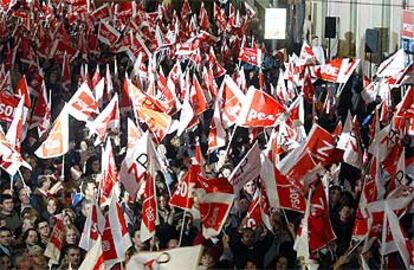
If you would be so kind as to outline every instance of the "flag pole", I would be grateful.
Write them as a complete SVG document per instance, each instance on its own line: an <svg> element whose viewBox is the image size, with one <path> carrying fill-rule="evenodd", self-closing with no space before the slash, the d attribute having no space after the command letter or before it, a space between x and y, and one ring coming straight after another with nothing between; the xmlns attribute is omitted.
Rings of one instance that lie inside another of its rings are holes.
<svg viewBox="0 0 414 270"><path fill-rule="evenodd" d="M65 155L62 155L62 164L61 175L62 181L64 181L64 177L65 163Z"/></svg>
<svg viewBox="0 0 414 270"><path fill-rule="evenodd" d="M289 224L289 220L288 219L284 208L281 208L282 212L287 223L288 224Z"/></svg>
<svg viewBox="0 0 414 270"><path fill-rule="evenodd" d="M183 217L181 229L180 233L179 242L178 246L181 246L182 238L184 230L185 222L186 212L188 211L184 210L183 215Z"/></svg>
<svg viewBox="0 0 414 270"><path fill-rule="evenodd" d="M227 146L225 154L226 154L226 158L227 158L228 152L230 148L232 142L236 131L238 127L239 126L235 125L232 132L231 136L229 140L229 142Z"/></svg>

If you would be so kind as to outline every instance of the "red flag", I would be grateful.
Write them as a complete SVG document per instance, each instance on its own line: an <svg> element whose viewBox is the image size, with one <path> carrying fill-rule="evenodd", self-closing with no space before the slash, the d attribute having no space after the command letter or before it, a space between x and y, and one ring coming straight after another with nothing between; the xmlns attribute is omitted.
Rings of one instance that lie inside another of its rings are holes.
<svg viewBox="0 0 414 270"><path fill-rule="evenodd" d="M198 177L201 173L201 165L191 165L186 174L180 179L176 185L176 188L170 200L170 205L186 210L190 210L192 208L194 201L194 195L196 183L198 182Z"/></svg>
<svg viewBox="0 0 414 270"><path fill-rule="evenodd" d="M101 21L99 26L98 33L98 39L103 43L111 47L117 42L121 35L116 29L104 21Z"/></svg>
<svg viewBox="0 0 414 270"><path fill-rule="evenodd" d="M315 252L327 246L331 241L335 240L336 237L331 225L329 214L329 207L328 203L326 199L325 193L322 182L319 182L316 187L316 189L313 194L310 202L311 206L311 211L310 215L308 219L309 241L309 248L311 252Z"/></svg>
<svg viewBox="0 0 414 270"><path fill-rule="evenodd" d="M57 218L50 237L44 253L46 257L50 258L50 263L55 264L59 264L59 261L60 255L65 243L65 226L63 222L63 217L59 218Z"/></svg>
<svg viewBox="0 0 414 270"><path fill-rule="evenodd" d="M217 101L215 106L212 120L208 137L208 151L209 153L217 149L226 145L226 133L222 123L220 112L219 103L218 105Z"/></svg>
<svg viewBox="0 0 414 270"><path fill-rule="evenodd" d="M191 99L193 107L195 114L199 116L200 115L209 108L208 107L208 106L206 98L199 82L196 76L197 75L194 75L193 80L193 84L191 90Z"/></svg>
<svg viewBox="0 0 414 270"><path fill-rule="evenodd" d="M16 86L16 90L15 92L20 96L24 98L24 106L28 109L32 108L31 107L31 101L29 88L26 80L25 75L23 75L18 82Z"/></svg>
<svg viewBox="0 0 414 270"><path fill-rule="evenodd" d="M216 57L214 51L214 49L211 45L208 57L208 60L210 64L210 68L212 69L215 79L216 78L223 76L226 72L226 71L223 66L219 63Z"/></svg>
<svg viewBox="0 0 414 270"><path fill-rule="evenodd" d="M261 49L256 46L258 45L253 42L253 46L251 48L246 46L245 36L244 38L241 46L240 53L238 59L241 61L248 63L252 65L260 67L262 62L262 53Z"/></svg>
<svg viewBox="0 0 414 270"><path fill-rule="evenodd" d="M77 119L77 120L87 122L94 118L98 113L98 105L91 91L86 82L84 82L79 88L69 101L67 105L68 109L70 115Z"/></svg>
<svg viewBox="0 0 414 270"><path fill-rule="evenodd" d="M213 179L200 182L201 189L196 189L196 193L199 199L199 207L201 218L203 236L208 239L219 234L226 220L232 206L234 198L233 189L226 179L222 178L223 179Z"/></svg>
<svg viewBox="0 0 414 270"><path fill-rule="evenodd" d="M13 95L6 91L0 91L0 121L4 121L10 123L12 122L15 109L18 106L20 97Z"/></svg>
<svg viewBox="0 0 414 270"><path fill-rule="evenodd" d="M219 98L223 98L222 119L225 127L230 127L235 124L239 116L240 111L243 103L245 99L245 96L240 89L232 79L228 76L226 76L222 84L220 89Z"/></svg>
<svg viewBox="0 0 414 270"><path fill-rule="evenodd" d="M142 215L141 228L140 232L142 233L140 237L142 241L146 241L155 235L155 231L158 220L158 213L156 196L155 183L155 179L150 171L147 175L146 179L144 197L142 208Z"/></svg>
<svg viewBox="0 0 414 270"><path fill-rule="evenodd" d="M209 19L207 11L204 6L204 2L201 2L201 5L199 13L199 24L201 29L207 31L209 28Z"/></svg>
<svg viewBox="0 0 414 270"><path fill-rule="evenodd" d="M285 107L269 95L262 91L258 90L251 86L247 92L245 101L242 107L238 118L237 125L247 127L265 127L274 126L276 122L280 115L286 111Z"/></svg>
<svg viewBox="0 0 414 270"><path fill-rule="evenodd" d="M31 124L29 128L30 129L34 127L38 127L38 132L40 137L50 128L51 122L51 103L50 101L48 102L46 87L44 82L42 82L42 90L40 95L38 96L37 101L32 114Z"/></svg>
<svg viewBox="0 0 414 270"><path fill-rule="evenodd" d="M311 77L309 72L306 68L304 77L305 76L303 84L303 94L307 102L313 104L313 96L315 95L315 91L314 87L312 83Z"/></svg>
<svg viewBox="0 0 414 270"><path fill-rule="evenodd" d="M115 162L111 144L110 139L107 140L103 153L102 151L102 163L101 161L103 175L102 180L102 189L100 195L100 199L99 201L101 206L107 204L112 194L115 194L117 198L120 193L119 186L117 187L118 179L118 175Z"/></svg>
<svg viewBox="0 0 414 270"><path fill-rule="evenodd" d="M106 269L110 269L117 263L125 261L125 255L127 251L132 244L127 228L123 213L120 206L117 201L117 196L112 196L110 204L108 213L106 217L106 221L105 226L102 237L102 244L104 263Z"/></svg>
<svg viewBox="0 0 414 270"><path fill-rule="evenodd" d="M89 211L85 221L83 231L79 242L79 246L86 251L89 251L100 238L103 232L105 224L105 219L99 207L96 203L93 203Z"/></svg>
<svg viewBox="0 0 414 270"><path fill-rule="evenodd" d="M336 141L334 137L328 132L324 129L319 126L320 125L315 124L309 133L308 139L305 145L305 149L308 149L313 155L316 161L320 162L325 165L329 163L333 153L336 145Z"/></svg>

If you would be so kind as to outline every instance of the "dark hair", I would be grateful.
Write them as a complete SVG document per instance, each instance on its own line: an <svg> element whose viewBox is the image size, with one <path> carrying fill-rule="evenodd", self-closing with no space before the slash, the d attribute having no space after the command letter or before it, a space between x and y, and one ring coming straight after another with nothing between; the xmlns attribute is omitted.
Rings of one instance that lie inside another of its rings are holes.
<svg viewBox="0 0 414 270"><path fill-rule="evenodd" d="M83 195L88 186L88 184L92 184L96 185L95 181L90 177L86 177L82 182L81 189L81 193L82 191Z"/></svg>
<svg viewBox="0 0 414 270"><path fill-rule="evenodd" d="M0 197L0 202L2 205L4 201L7 200L12 199L13 201L13 197L11 195L7 194L2 194Z"/></svg>
<svg viewBox="0 0 414 270"><path fill-rule="evenodd" d="M71 249L76 249L80 251L82 250L76 245L74 244L66 244L64 248L64 254L68 254L66 253Z"/></svg>
<svg viewBox="0 0 414 270"><path fill-rule="evenodd" d="M8 231L8 232L12 233L12 230L9 228L5 226L1 226L3 227L0 227L0 233L4 231Z"/></svg>
<svg viewBox="0 0 414 270"><path fill-rule="evenodd" d="M42 184L48 180L47 176L42 176L40 177L39 178L38 183L38 187L40 187L41 189L41 187L44 185Z"/></svg>
<svg viewBox="0 0 414 270"><path fill-rule="evenodd" d="M27 238L30 232L30 231L34 231L38 236L39 238L39 235L36 229L32 228L27 229L25 232L24 232L22 236L22 240L25 241Z"/></svg>

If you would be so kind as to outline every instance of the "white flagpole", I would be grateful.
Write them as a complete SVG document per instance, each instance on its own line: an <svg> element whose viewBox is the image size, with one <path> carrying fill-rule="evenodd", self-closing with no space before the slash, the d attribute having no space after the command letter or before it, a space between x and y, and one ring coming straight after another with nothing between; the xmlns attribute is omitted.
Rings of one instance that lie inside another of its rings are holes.
<svg viewBox="0 0 414 270"><path fill-rule="evenodd" d="M65 155L63 155L62 158L62 163L61 176L63 182L64 180L64 176L65 162Z"/></svg>
<svg viewBox="0 0 414 270"><path fill-rule="evenodd" d="M229 149L230 149L231 144L233 140L236 130L238 127L239 126L235 125L232 132L231 137L230 136L229 142L227 146L225 154L227 159Z"/></svg>

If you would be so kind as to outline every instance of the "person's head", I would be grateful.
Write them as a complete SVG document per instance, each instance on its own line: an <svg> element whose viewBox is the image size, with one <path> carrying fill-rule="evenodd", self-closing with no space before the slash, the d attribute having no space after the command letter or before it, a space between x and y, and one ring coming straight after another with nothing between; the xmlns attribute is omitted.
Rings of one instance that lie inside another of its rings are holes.
<svg viewBox="0 0 414 270"><path fill-rule="evenodd" d="M46 266L46 259L43 253L44 253L44 251L40 246L36 245L29 248L29 255L32 259L32 262L34 266Z"/></svg>
<svg viewBox="0 0 414 270"><path fill-rule="evenodd" d="M200 260L201 265L208 268L213 266L216 262L215 263L215 259L210 249L205 249L201 257L201 262Z"/></svg>
<svg viewBox="0 0 414 270"><path fill-rule="evenodd" d="M252 261L251 260L247 260L245 264L245 265L244 269L247 270L256 270L257 268L256 264Z"/></svg>
<svg viewBox="0 0 414 270"><path fill-rule="evenodd" d="M168 199L167 195L163 194L162 193L159 197L158 195L158 204L159 208L163 209L167 208L168 204Z"/></svg>
<svg viewBox="0 0 414 270"><path fill-rule="evenodd" d="M43 238L48 238L50 234L51 230L49 224L46 220L40 220L37 225L37 229L39 233L39 235Z"/></svg>
<svg viewBox="0 0 414 270"><path fill-rule="evenodd" d="M12 234L11 230L6 227L0 227L0 245L6 246L6 247L10 246L10 245L12 241Z"/></svg>
<svg viewBox="0 0 414 270"><path fill-rule="evenodd" d="M315 35L313 37L312 35L311 45L314 46L319 46L319 37Z"/></svg>
<svg viewBox="0 0 414 270"><path fill-rule="evenodd" d="M1 208L2 212L7 213L11 213L13 210L14 206L13 197L11 195L7 194L3 194L1 195L0 196L1 200L0 198Z"/></svg>
<svg viewBox="0 0 414 270"><path fill-rule="evenodd" d="M22 270L30 270L32 267L32 260L30 256L29 255L27 250L25 250L25 251L14 256L13 260L15 265L17 269Z"/></svg>
<svg viewBox="0 0 414 270"><path fill-rule="evenodd" d="M48 191L51 186L51 182L50 177L44 175L39 178L38 185L39 188L45 191Z"/></svg>
<svg viewBox="0 0 414 270"><path fill-rule="evenodd" d="M12 267L11 261L10 257L6 255L2 255L1 257L0 255L0 269L11 269Z"/></svg>
<svg viewBox="0 0 414 270"><path fill-rule="evenodd" d="M87 217L93 206L93 205L92 201L88 200L89 199L84 199L82 202L82 206L81 211L84 216Z"/></svg>
<svg viewBox="0 0 414 270"><path fill-rule="evenodd" d="M176 248L179 246L179 241L177 240L179 239L174 238L170 239L167 243L167 249L171 249Z"/></svg>
<svg viewBox="0 0 414 270"><path fill-rule="evenodd" d="M79 240L80 236L79 232L75 226L71 224L70 224L66 226L65 227L65 240L66 244L72 244L77 245Z"/></svg>
<svg viewBox="0 0 414 270"><path fill-rule="evenodd" d="M82 193L85 195L86 199L91 200L91 201L96 199L97 193L97 187L95 181L88 179L82 183Z"/></svg>
<svg viewBox="0 0 414 270"><path fill-rule="evenodd" d="M277 258L276 257L276 262L275 264L276 270L284 270L288 269L288 259L287 257L282 255Z"/></svg>
<svg viewBox="0 0 414 270"><path fill-rule="evenodd" d="M339 211L339 213L340 221L345 223L349 221L352 216L353 210L351 206L349 205L342 205Z"/></svg>
<svg viewBox="0 0 414 270"><path fill-rule="evenodd" d="M339 201L340 200L342 195L342 191L341 187L337 186L331 186L329 190L329 202L331 206L335 206Z"/></svg>
<svg viewBox="0 0 414 270"><path fill-rule="evenodd" d="M74 211L70 208L66 208L62 210L63 216L63 222L65 226L72 225L74 224L76 217L76 215Z"/></svg>
<svg viewBox="0 0 414 270"><path fill-rule="evenodd" d="M80 266L81 260L81 251L79 247L75 245L70 244L66 246L65 251L65 255L66 261L72 265L73 267L77 267Z"/></svg>
<svg viewBox="0 0 414 270"><path fill-rule="evenodd" d="M49 214L52 215L56 214L58 211L59 202L56 198L52 197L53 198L49 198L46 207L46 209Z"/></svg>
<svg viewBox="0 0 414 270"><path fill-rule="evenodd" d="M248 228L244 228L242 232L242 238L241 240L244 245L248 247L252 246L253 245L255 241L255 237L254 232L252 229Z"/></svg>
<svg viewBox="0 0 414 270"><path fill-rule="evenodd" d="M32 228L31 228L27 230L26 230L24 234L23 235L23 239L24 243L28 246L33 246L37 244L38 242L38 234L36 230Z"/></svg>
<svg viewBox="0 0 414 270"><path fill-rule="evenodd" d="M22 187L19 191L18 196L19 200L22 204L26 205L30 204L30 198L29 196L27 187Z"/></svg>
<svg viewBox="0 0 414 270"><path fill-rule="evenodd" d="M90 174L96 174L100 173L100 160L97 156L93 155L95 156L91 156L88 161L89 166L88 170Z"/></svg>
<svg viewBox="0 0 414 270"><path fill-rule="evenodd" d="M228 176L229 178L232 171L231 167L227 166L223 166L221 169L221 173L222 177L228 178Z"/></svg>
<svg viewBox="0 0 414 270"><path fill-rule="evenodd" d="M255 182L256 181L252 180L250 181L249 181L245 184L243 188L246 193L252 196L253 196L255 192L257 187Z"/></svg>

